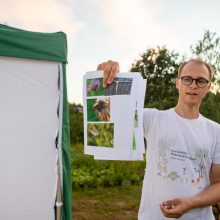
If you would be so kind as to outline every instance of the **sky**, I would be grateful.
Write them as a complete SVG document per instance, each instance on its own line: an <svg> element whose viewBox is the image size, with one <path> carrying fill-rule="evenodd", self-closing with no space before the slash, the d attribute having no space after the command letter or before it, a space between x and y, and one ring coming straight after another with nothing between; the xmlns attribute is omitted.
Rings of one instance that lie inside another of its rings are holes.
<svg viewBox="0 0 220 220"><path fill-rule="evenodd" d="M88 71L96 70L98 64L106 61L110 59L120 62L120 71L124 72L128 71L134 60L139 58L141 54L145 52L147 48L165 45L169 50L174 50L183 55L188 55L190 46L194 44L203 37L204 32L208 30L215 32L220 36L220 0L186 0L182 1L178 0L0 0L0 23L30 31L45 32L53 32L62 31L67 34L68 46L67 80L68 92L68 99L70 103L83 104L82 88L83 82L83 75Z"/></svg>

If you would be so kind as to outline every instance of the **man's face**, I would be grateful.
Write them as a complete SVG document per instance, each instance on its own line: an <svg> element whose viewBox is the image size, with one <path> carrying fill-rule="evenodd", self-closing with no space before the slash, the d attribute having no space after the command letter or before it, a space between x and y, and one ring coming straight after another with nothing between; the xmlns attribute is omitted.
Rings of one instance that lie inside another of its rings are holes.
<svg viewBox="0 0 220 220"><path fill-rule="evenodd" d="M185 104L189 106L195 106L199 107L202 100L206 95L209 92L211 84L209 83L204 87L202 88L198 87L195 80L193 80L192 84L187 86L183 84L182 80L180 79L181 77L186 76L192 77L194 79L202 78L207 80L210 81L210 75L208 70L206 66L203 64L198 63L191 61L184 66L181 73L180 78L176 79L176 87L179 91L179 100L181 104Z"/></svg>

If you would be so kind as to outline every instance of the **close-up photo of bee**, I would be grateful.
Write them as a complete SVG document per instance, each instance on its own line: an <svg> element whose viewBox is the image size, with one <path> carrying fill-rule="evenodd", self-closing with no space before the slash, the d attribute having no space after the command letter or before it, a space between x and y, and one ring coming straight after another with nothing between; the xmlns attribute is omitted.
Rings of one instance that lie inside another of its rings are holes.
<svg viewBox="0 0 220 220"><path fill-rule="evenodd" d="M110 121L110 98L108 97L104 98L90 99L87 100L87 121L93 122L102 121Z"/></svg>

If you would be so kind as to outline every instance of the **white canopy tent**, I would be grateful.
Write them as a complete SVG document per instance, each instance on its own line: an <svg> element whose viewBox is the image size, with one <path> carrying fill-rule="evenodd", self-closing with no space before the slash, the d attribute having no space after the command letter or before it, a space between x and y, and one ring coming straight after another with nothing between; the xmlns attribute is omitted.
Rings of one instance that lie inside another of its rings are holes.
<svg viewBox="0 0 220 220"><path fill-rule="evenodd" d="M35 33L11 28L4 26L0 26L0 99L1 103L0 114L0 170L1 176L0 193L1 197L0 204L0 219L5 220L52 220L57 219L68 220L72 219L71 214L71 189L70 174L68 114L65 83L65 63L61 60L52 55L44 56L49 50L57 56L56 43L65 44L62 48L66 48L65 34L63 41L58 40L54 41L54 36L61 33L49 34ZM50 49L43 50L45 42L42 38L42 35L49 42L53 41L54 48L49 45ZM44 45L39 49L40 41ZM14 56L9 54L11 49ZM32 44L32 48L25 47ZM9 37L4 39L4 34ZM18 40L22 38L22 43Z"/></svg>

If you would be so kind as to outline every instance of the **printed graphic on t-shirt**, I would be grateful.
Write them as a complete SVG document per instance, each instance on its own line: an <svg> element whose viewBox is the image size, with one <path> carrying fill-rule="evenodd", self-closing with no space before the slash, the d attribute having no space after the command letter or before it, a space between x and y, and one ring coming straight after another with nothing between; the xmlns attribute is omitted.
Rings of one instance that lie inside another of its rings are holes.
<svg viewBox="0 0 220 220"><path fill-rule="evenodd" d="M191 154L185 151L181 150L176 150L179 148L172 146L168 146L170 147L159 145L158 150L159 158L157 166L157 175L164 179L172 181L178 181L182 183L191 184L198 186L198 189L202 187L199 185L203 182L204 178L204 174L206 166L206 159L208 156L209 151L208 150L205 146L194 148L195 150L191 152ZM191 166L188 165L191 164Z"/></svg>

